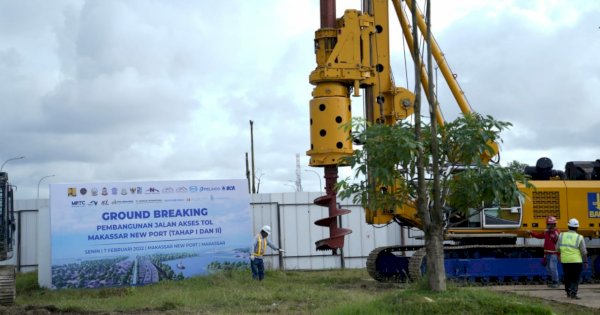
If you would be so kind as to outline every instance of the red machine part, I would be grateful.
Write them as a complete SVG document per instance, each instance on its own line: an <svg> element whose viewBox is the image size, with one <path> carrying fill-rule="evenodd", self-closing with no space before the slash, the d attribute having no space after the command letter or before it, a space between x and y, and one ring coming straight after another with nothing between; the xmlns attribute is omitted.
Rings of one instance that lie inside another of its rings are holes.
<svg viewBox="0 0 600 315"><path fill-rule="evenodd" d="M326 195L318 198L314 200L314 203L321 206L328 207L329 211L329 216L315 221L315 224L321 226L329 228L330 233L330 237L315 242L317 250L332 250L334 255L338 249L344 247L344 237L352 232L350 229L342 228L338 226L338 217L349 213L352 211L345 209L339 209L337 203L336 191L335 186L337 182L338 174L338 167L333 165L331 166L325 166L324 171Z"/></svg>

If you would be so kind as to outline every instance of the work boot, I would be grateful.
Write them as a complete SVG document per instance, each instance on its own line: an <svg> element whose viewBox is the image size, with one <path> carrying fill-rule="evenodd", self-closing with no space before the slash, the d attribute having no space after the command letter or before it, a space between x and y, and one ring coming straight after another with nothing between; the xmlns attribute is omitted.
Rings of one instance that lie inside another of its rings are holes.
<svg viewBox="0 0 600 315"><path fill-rule="evenodd" d="M571 299L580 300L581 298L579 296L575 295L571 295L570 299L571 297Z"/></svg>
<svg viewBox="0 0 600 315"><path fill-rule="evenodd" d="M548 286L551 288L559 288L559 284L555 283Z"/></svg>

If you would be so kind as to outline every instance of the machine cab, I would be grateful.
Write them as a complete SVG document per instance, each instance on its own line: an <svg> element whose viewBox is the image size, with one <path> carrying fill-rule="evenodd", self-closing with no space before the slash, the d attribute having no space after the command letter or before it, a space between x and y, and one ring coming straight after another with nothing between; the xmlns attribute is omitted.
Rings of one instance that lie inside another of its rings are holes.
<svg viewBox="0 0 600 315"><path fill-rule="evenodd" d="M514 204L506 205L485 205L479 209L469 209L467 216L451 216L448 220L448 229L477 229L495 230L502 229L516 229L520 228L522 221L522 204L521 200L515 200Z"/></svg>

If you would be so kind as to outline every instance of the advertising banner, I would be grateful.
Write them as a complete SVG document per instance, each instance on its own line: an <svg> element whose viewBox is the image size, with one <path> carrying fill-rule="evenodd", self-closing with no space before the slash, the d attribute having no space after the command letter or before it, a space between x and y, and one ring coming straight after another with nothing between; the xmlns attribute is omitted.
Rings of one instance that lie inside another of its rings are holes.
<svg viewBox="0 0 600 315"><path fill-rule="evenodd" d="M109 182L103 183L54 184L50 185L51 261L52 288L93 288L150 284L163 280L181 279L193 276L206 274L222 269L246 268L248 264L249 244L252 234L251 227L250 202L246 180L216 180L208 181Z"/></svg>

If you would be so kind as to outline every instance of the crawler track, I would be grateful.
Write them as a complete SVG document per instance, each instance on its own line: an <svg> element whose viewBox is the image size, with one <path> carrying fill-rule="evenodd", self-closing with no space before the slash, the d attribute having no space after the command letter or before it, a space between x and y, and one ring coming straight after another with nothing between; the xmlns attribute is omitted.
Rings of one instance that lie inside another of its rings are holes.
<svg viewBox="0 0 600 315"><path fill-rule="evenodd" d="M540 246L518 245L466 245L462 246L444 246L444 259L447 279L453 281L461 283L500 284L538 284L546 282L547 275L545 267L541 263L544 251ZM407 247L397 246L374 248L367 260L367 270L373 279L384 282L394 282L415 281L421 278L425 272L426 255L424 247L412 246ZM589 247L588 251L589 267L582 275L584 283L600 283L600 249L596 247ZM562 276L562 268L559 263L559 275ZM413 255L403 255L408 252Z"/></svg>
<svg viewBox="0 0 600 315"><path fill-rule="evenodd" d="M4 265L0 267L0 305L10 305L14 303L16 294L15 279L15 269L14 265Z"/></svg>

